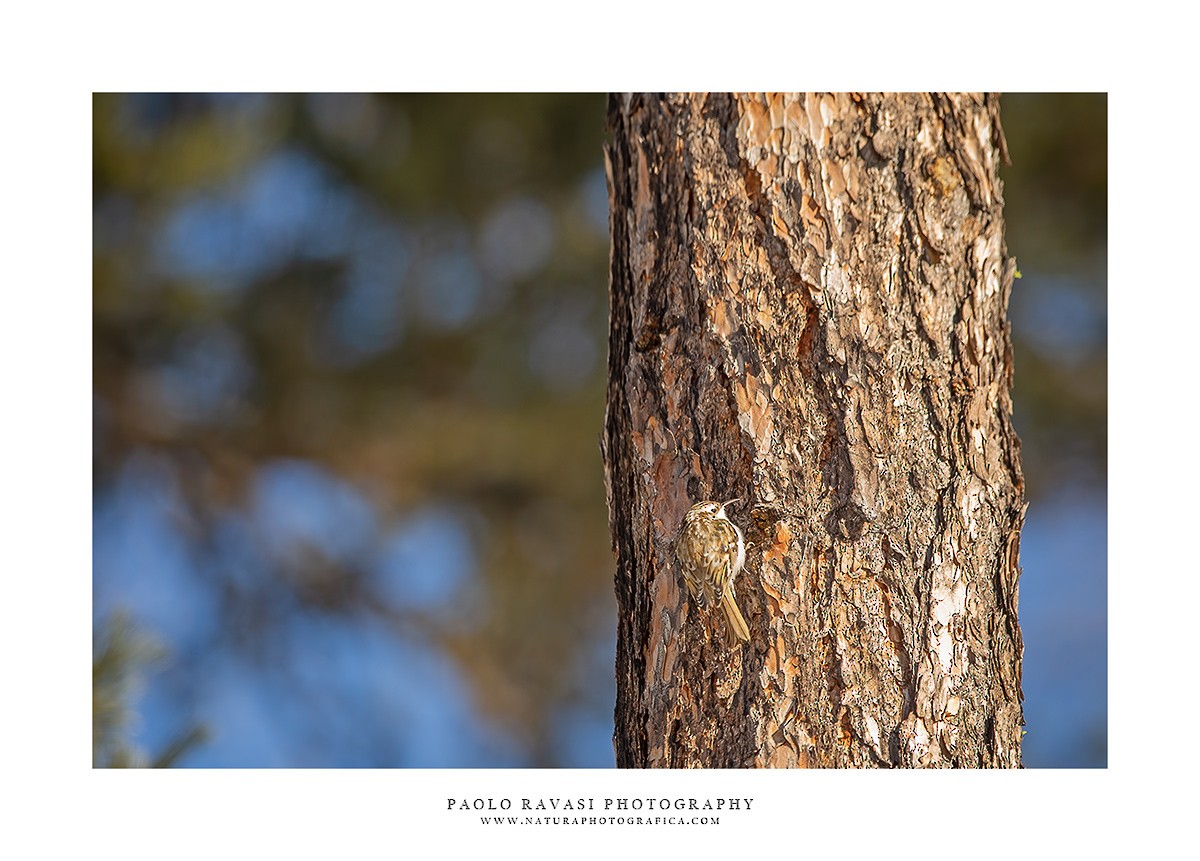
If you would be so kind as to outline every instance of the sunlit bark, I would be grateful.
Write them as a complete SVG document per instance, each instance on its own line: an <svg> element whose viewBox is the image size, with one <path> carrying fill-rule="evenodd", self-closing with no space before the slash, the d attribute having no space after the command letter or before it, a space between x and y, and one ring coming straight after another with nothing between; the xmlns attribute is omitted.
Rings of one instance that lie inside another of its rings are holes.
<svg viewBox="0 0 1200 861"><path fill-rule="evenodd" d="M1020 762L1022 641L1017 621L1018 545L1024 510L1024 484L1011 413L1012 360L1006 311L1014 270L1004 242L999 164L1005 155L996 97L842 95L612 97L608 162L612 246L608 412L603 442L619 605L615 749L619 766L816 767L1019 766ZM732 648L686 595L670 546L683 514L694 500L743 498L730 512L754 543L736 593L752 632L749 646Z"/></svg>

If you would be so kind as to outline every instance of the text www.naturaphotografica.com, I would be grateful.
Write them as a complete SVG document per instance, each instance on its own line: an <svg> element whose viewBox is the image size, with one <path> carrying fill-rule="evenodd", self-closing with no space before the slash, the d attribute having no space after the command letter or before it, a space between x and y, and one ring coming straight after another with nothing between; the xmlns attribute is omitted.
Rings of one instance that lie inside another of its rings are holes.
<svg viewBox="0 0 1200 861"><path fill-rule="evenodd" d="M533 816L484 816L480 817L481 824L488 825L655 825L720 825L720 817L696 816L692 817L642 816L549 816L545 815Z"/></svg>
<svg viewBox="0 0 1200 861"><path fill-rule="evenodd" d="M725 811L750 811L753 803L753 798L606 798L602 799L586 798L491 798L447 799L447 810L472 811L488 814L480 816L481 824L520 825L719 825L721 817L709 814ZM505 815L519 812L525 815Z"/></svg>

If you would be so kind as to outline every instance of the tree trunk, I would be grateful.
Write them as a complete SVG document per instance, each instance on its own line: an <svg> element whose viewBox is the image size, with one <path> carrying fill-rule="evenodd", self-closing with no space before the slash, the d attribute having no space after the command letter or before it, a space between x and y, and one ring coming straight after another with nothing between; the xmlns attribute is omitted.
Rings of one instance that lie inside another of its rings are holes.
<svg viewBox="0 0 1200 861"><path fill-rule="evenodd" d="M1004 245L999 161L1006 156L996 96L841 95L617 97L610 99L607 159L612 244L608 406L603 441L619 613L615 749L621 767L1015 767L1020 766L1022 642L1017 620L1018 542L1025 509L1018 440L1011 424L1012 359L1006 310L1015 269ZM748 645L728 643L719 613L703 612L688 595L671 547L684 513L693 502L738 498L729 515L753 543L734 593L752 632Z"/></svg>

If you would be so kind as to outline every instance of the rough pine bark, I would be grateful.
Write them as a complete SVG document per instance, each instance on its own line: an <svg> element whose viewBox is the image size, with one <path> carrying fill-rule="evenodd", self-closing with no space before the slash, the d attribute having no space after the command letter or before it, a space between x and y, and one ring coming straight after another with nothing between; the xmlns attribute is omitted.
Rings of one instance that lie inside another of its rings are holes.
<svg viewBox="0 0 1200 861"><path fill-rule="evenodd" d="M609 100L607 157L612 245L608 405L602 444L617 570L618 627L615 753L621 767L1013 767L1020 766L1022 641L1017 619L1018 545L1025 506L1018 440L1011 423L1012 356L1006 310L1015 268L1004 242L999 164L1006 152L994 95L618 95ZM729 513L754 543L735 593L752 632L749 645L728 645L718 615L705 614L689 599L671 548L684 513L694 501L737 498Z"/></svg>

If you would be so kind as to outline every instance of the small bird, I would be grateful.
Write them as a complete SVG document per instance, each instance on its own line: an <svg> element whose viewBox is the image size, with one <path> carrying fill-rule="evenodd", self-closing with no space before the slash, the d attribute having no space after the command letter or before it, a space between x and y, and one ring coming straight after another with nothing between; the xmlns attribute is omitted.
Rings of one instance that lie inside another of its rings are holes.
<svg viewBox="0 0 1200 861"><path fill-rule="evenodd" d="M724 507L740 500L735 499L728 502L705 501L694 504L685 515L681 529L675 543L675 552L690 592L701 608L706 610L719 601L725 614L730 634L744 642L749 641L749 629L734 599L733 582L745 563L745 544L741 530L727 518Z"/></svg>

